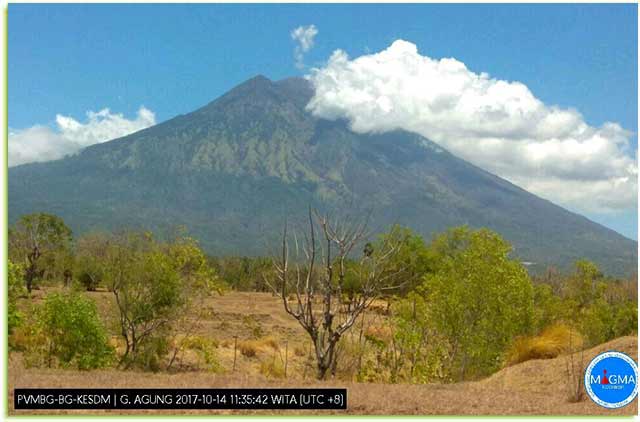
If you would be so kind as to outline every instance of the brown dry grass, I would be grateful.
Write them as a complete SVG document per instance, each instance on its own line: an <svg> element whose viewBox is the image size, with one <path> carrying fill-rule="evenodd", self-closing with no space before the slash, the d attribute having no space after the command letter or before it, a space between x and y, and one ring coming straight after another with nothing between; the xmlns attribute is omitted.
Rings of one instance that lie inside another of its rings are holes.
<svg viewBox="0 0 640 422"><path fill-rule="evenodd" d="M546 328L538 336L523 337L516 340L508 353L507 364L511 365L534 359L547 359L554 358L570 351L574 351L582 348L583 342L582 336L574 329L564 324L555 324Z"/></svg>
<svg viewBox="0 0 640 422"><path fill-rule="evenodd" d="M57 369L25 368L20 353L11 354L9 362L9 409L12 409L13 388L165 388L282 387L344 387L348 389L348 414L422 415L637 415L637 401L622 409L610 410L599 407L588 399L575 403L567 402L564 356L543 360L532 360L506 368L490 377L481 381L452 384L407 385L367 384L336 380L321 382L311 379L313 371L305 370L309 346L305 332L283 311L281 302L269 294L253 293L231 293L206 302L212 316L204 321L196 334L218 340L220 346L216 350L221 366L226 372L221 374L201 370L175 373L148 373L110 369L87 372ZM271 337L280 348L276 352L266 339L256 350L256 357L248 358L237 352L236 372L232 372L234 336L240 341L255 341L252 327L245 323L247 314L260 324L266 338ZM584 352L587 363L597 353L607 350L619 350L637 358L637 336L620 338ZM286 379L274 378L265 365L284 355L284 341L288 342L288 375ZM110 296L103 292L89 293L99 301L99 308L106 314L110 312ZM249 413L226 411L185 411L179 413L198 414ZM178 411L139 411L135 414L156 413L172 414ZM95 414L114 413L111 411L81 412ZM11 411L11 415L37 412ZM310 413L344 413L336 411ZM275 413L270 411L254 413Z"/></svg>
<svg viewBox="0 0 640 422"><path fill-rule="evenodd" d="M241 353L243 355L247 357L254 357L260 352L264 352L268 349L271 349L275 351L279 350L279 345L277 340L273 337L269 336L270 337L264 337L259 339L242 341L237 344L238 349Z"/></svg>

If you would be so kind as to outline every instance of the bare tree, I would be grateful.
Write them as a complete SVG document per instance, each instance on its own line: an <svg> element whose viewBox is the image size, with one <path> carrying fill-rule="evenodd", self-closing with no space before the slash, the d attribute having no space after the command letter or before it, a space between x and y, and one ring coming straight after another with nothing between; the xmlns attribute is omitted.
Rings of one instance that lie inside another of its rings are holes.
<svg viewBox="0 0 640 422"><path fill-rule="evenodd" d="M329 371L334 375L337 361L336 346L343 334L353 326L357 319L384 290L397 288L386 284L398 273L388 271L390 263L398 248L393 238L386 239L374 250L372 245L365 242L368 236L365 222L358 223L347 219L331 222L328 217L310 209L308 217L308 229L300 240L294 231L292 237L288 232L286 223L283 232L280 257L274 259L276 284L265 280L282 300L285 311L297 320L311 338L315 350L318 379L325 379ZM346 276L353 277L357 285L346 298L343 292ZM355 263L351 260L357 255L361 257ZM291 239L295 243L290 246Z"/></svg>

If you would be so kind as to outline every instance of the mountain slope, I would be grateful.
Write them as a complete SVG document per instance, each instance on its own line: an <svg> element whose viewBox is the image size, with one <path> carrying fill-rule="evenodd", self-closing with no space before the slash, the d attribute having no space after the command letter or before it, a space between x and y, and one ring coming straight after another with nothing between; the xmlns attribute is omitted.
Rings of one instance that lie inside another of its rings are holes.
<svg viewBox="0 0 640 422"><path fill-rule="evenodd" d="M499 232L515 245L517 255L540 269L551 264L565 267L579 257L591 258L613 274L629 274L637 264L637 243L523 190L456 157L421 136L403 131L367 135L352 133L345 122L316 119L303 109L313 92L307 81L293 78L275 82L259 76L245 82L204 107L119 139L86 148L80 154L52 162L29 164L9 169L9 222L28 212L47 211L63 216L75 232L126 227L141 227L164 232L177 225L186 225L211 254L263 254L278 235L286 213L293 219L303 216L309 204L326 210L355 209L372 214L372 228L386 229L389 224L399 223L410 227L426 236L454 225L486 226Z"/></svg>

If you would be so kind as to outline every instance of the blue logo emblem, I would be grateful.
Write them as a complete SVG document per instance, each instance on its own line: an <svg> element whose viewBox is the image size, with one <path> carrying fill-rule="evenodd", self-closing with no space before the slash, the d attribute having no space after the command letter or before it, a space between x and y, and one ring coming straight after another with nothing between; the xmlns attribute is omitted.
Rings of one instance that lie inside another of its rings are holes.
<svg viewBox="0 0 640 422"><path fill-rule="evenodd" d="M611 351L609 352L601 353L592 360L586 369L584 379L585 389L590 398L596 403L601 406L612 409L619 408L625 406L635 399L638 393L637 386L637 381L638 371L636 362L629 356L620 352Z"/></svg>

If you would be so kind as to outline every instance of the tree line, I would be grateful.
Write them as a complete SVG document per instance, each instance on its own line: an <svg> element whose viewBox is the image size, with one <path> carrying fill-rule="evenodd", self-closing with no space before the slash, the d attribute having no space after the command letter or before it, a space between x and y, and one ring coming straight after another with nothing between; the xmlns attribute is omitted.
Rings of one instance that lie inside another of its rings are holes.
<svg viewBox="0 0 640 422"><path fill-rule="evenodd" d="M637 279L615 279L604 276L594 263L580 259L569 274L550 269L546 273L531 277L506 240L492 230L455 227L433 237L429 243L406 227L394 226L381 235L371 236L364 221L331 218L310 209L305 227L286 227L272 257L208 257L194 239L179 231L164 241L147 232L89 233L74 240L70 228L57 216L41 213L22 216L9 230L9 323L10 347L23 350L31 365L66 366L88 369L112 365L122 368L169 369L201 317L203 299L226 290L269 291L279 298L285 311L301 325L312 346L318 379L348 373L360 381L395 382L450 382L484 377L508 364L532 358L552 357L637 331ZM122 347L116 351L93 301L82 291L109 290L116 304L118 333ZM32 291L42 284L59 284L66 288L46 295L42 304L27 312L18 310L17 300L28 301ZM377 312L383 315L375 324L364 322Z"/></svg>

